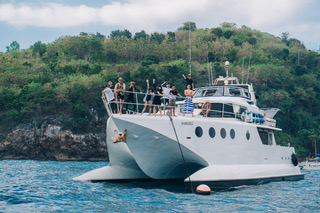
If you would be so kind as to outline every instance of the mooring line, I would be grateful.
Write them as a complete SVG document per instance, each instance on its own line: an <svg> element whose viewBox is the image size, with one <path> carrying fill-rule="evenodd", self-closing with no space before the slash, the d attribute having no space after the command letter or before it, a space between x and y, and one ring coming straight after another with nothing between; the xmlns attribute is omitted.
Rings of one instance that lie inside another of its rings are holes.
<svg viewBox="0 0 320 213"><path fill-rule="evenodd" d="M169 113L168 117L169 116L174 132L177 140L181 155L184 163L185 169L187 173L189 181L191 188L192 193L194 193L193 187L189 173L187 167L183 153L180 142L179 141L176 131L171 115Z"/></svg>

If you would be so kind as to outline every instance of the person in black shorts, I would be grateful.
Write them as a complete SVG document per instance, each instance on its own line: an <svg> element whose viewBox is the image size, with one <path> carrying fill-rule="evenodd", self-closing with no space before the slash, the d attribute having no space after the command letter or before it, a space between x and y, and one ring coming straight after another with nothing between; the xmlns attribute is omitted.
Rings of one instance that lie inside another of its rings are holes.
<svg viewBox="0 0 320 213"><path fill-rule="evenodd" d="M176 98L177 95L181 97L184 97L180 95L176 89L176 87L174 86L172 86L172 91L171 89L169 99L170 115L172 116L176 116L175 114Z"/></svg>
<svg viewBox="0 0 320 213"><path fill-rule="evenodd" d="M124 91L126 90L126 86L124 82L123 83L123 78L120 77L118 80L118 82L115 86L114 92L117 98L117 103L120 103L120 111L117 112L121 114L122 114L124 98Z"/></svg>
<svg viewBox="0 0 320 213"><path fill-rule="evenodd" d="M137 106L134 100L135 100L135 92L140 92L136 87L136 83L134 82L130 82L129 86L131 87L127 90L128 92L125 102L126 103L125 105L125 109L128 115L129 109L129 105L133 106L133 113L134 115L137 108Z"/></svg>
<svg viewBox="0 0 320 213"><path fill-rule="evenodd" d="M156 109L157 107L160 113L160 116L162 116L161 105L161 98L165 95L164 93L161 85L158 85L155 89L155 79L153 79L153 84L155 91L155 96L153 102L154 105L153 112L156 117Z"/></svg>
<svg viewBox="0 0 320 213"><path fill-rule="evenodd" d="M149 80L146 80L147 84L147 93L146 95L144 107L141 113L141 115L144 113L147 107L148 105L149 107L149 116L151 115L152 109L151 103L152 97L153 89L149 87Z"/></svg>
<svg viewBox="0 0 320 213"><path fill-rule="evenodd" d="M182 75L183 77L186 81L186 89L189 84L191 86L191 90L194 90L194 83L192 79L191 78L191 73L190 75L189 73L187 78L183 73Z"/></svg>

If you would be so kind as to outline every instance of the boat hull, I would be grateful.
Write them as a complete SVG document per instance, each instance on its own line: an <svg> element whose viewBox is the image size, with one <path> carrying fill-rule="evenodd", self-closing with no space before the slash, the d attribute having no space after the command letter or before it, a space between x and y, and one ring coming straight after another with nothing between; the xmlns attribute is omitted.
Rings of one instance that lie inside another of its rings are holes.
<svg viewBox="0 0 320 213"><path fill-rule="evenodd" d="M102 181L114 181L151 179L155 180L168 179L184 179L187 186L190 180L195 187L200 184L209 184L212 189L264 183L273 181L292 180L301 180L304 176L298 166L293 165L291 156L295 153L294 148L276 145L274 137L270 137L271 144L263 144L259 135L259 126L255 124L250 124L232 119L207 119L202 117L194 118L185 116L175 117L172 122L169 117L163 116L113 115L108 119L107 130L107 140L110 162L108 166L92 171L75 179L79 180ZM114 132L126 134L126 139L117 140ZM209 131L215 128L215 134ZM197 130L201 127L201 135ZM177 134L173 131L175 127ZM250 132L250 137L246 136Z"/></svg>
<svg viewBox="0 0 320 213"><path fill-rule="evenodd" d="M192 192L191 188L191 186L194 192L198 186L202 184L208 185L212 191L215 190L221 190L225 189L236 188L242 186L257 185L264 184L272 182L291 181L296 181L303 180L305 175L306 174L299 174L295 175L280 176L268 177L263 177L257 178L243 179L223 180L213 180L193 181L191 179L191 184L190 182L185 180L184 182L185 188L186 188L188 192Z"/></svg>

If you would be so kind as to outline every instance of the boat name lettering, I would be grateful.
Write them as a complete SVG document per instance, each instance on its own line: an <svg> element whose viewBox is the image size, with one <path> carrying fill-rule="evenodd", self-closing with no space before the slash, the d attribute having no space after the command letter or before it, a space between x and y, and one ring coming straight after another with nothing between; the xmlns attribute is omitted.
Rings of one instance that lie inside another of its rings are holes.
<svg viewBox="0 0 320 213"><path fill-rule="evenodd" d="M181 125L193 125L193 122L181 122Z"/></svg>

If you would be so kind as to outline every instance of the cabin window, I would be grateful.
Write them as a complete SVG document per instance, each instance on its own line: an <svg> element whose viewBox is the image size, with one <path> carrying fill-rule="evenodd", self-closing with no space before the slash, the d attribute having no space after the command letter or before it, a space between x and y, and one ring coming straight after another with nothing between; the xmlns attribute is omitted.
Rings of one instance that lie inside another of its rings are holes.
<svg viewBox="0 0 320 213"><path fill-rule="evenodd" d="M224 138L226 137L226 131L223 127L220 132L221 137Z"/></svg>
<svg viewBox="0 0 320 213"><path fill-rule="evenodd" d="M231 104L224 104L223 117L228 118L232 118L236 117L234 115L233 105Z"/></svg>
<svg viewBox="0 0 320 213"><path fill-rule="evenodd" d="M231 96L240 97L241 95L240 88L229 88L229 93Z"/></svg>
<svg viewBox="0 0 320 213"><path fill-rule="evenodd" d="M201 137L203 135L203 131L201 127L198 126L197 128L196 126L195 133L197 137Z"/></svg>
<svg viewBox="0 0 320 213"><path fill-rule="evenodd" d="M222 103L211 103L211 109L209 113L208 112L208 117L216 117L220 118L222 117L223 105Z"/></svg>
<svg viewBox="0 0 320 213"><path fill-rule="evenodd" d="M204 96L205 97L209 97L214 96L217 90L218 89L209 89L211 90L207 90Z"/></svg>
<svg viewBox="0 0 320 213"><path fill-rule="evenodd" d="M262 144L266 145L270 145L270 147L273 143L273 134L272 130L264 129L262 128L258 128L259 135L262 142Z"/></svg>
<svg viewBox="0 0 320 213"><path fill-rule="evenodd" d="M201 97L204 95L205 91L206 90L196 90L198 91L194 94L194 98Z"/></svg>
<svg viewBox="0 0 320 213"><path fill-rule="evenodd" d="M230 136L233 140L235 137L235 133L234 129L231 129L230 132Z"/></svg>
<svg viewBox="0 0 320 213"><path fill-rule="evenodd" d="M248 129L246 132L246 136L247 140L250 140L250 133Z"/></svg>
<svg viewBox="0 0 320 213"><path fill-rule="evenodd" d="M215 136L215 129L212 127L210 127L209 132L209 136L212 138L216 137Z"/></svg>

